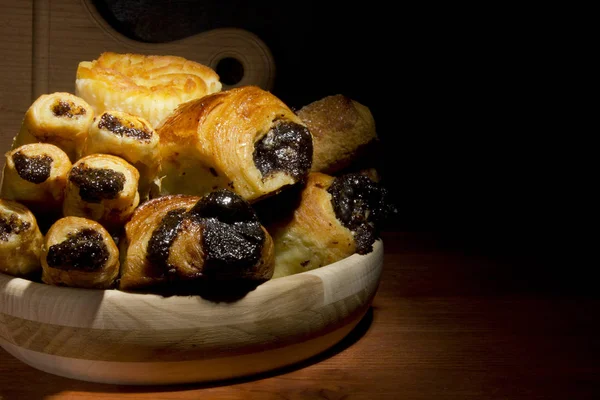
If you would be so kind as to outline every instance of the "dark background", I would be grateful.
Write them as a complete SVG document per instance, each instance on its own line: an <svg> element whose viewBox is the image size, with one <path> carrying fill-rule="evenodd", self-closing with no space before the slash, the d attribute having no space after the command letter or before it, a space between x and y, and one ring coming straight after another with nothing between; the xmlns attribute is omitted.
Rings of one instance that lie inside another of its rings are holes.
<svg viewBox="0 0 600 400"><path fill-rule="evenodd" d="M530 23L540 14L535 10L464 6L409 6L387 2L349 3L316 1L286 2L207 1L95 0L98 10L117 30L134 39L150 42L167 42L219 27L242 27L258 35L271 50L278 70L272 92L294 109L328 95L344 94L369 107L375 118L381 145L378 168L399 212L387 222L386 230L442 232L446 240L459 242L478 251L541 257L544 263L557 264L576 234L564 229L560 156L551 149L555 140L549 132L558 121L546 107L557 87L546 84L552 73L552 51L557 43L543 25Z"/></svg>

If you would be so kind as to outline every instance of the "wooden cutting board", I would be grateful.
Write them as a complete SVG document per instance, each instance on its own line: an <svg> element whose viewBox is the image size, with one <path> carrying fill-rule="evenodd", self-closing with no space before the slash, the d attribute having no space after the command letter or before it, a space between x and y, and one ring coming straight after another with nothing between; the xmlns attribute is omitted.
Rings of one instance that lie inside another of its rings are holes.
<svg viewBox="0 0 600 400"><path fill-rule="evenodd" d="M246 30L231 28L214 29L177 41L166 43L144 43L129 39L112 28L99 14L90 0L56 0L48 1L24 0L17 2L1 2L0 7L0 52L2 59L0 66L0 150L6 151L19 128L25 111L39 95L59 91L74 92L76 68L80 61L96 59L102 51L129 52L147 54L176 55L207 65L216 70L219 62L225 59L236 59L243 68L243 75L237 83L229 85L224 84L223 88L252 84L271 90L275 74L275 66L271 52L261 39Z"/></svg>

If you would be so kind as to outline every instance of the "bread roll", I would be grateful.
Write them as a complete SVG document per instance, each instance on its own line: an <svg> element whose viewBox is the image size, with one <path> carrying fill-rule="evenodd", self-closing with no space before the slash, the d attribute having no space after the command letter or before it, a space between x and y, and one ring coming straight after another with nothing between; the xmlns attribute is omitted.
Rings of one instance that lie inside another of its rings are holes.
<svg viewBox="0 0 600 400"><path fill-rule="evenodd" d="M385 189L365 175L354 173L336 177L320 173L312 172L309 176L305 186L301 188L298 199L289 203L292 207L289 217L281 214L276 221L264 222L273 239L275 248L275 268L273 279L318 268L340 260L355 253L366 254L372 251L372 245L378 237L380 224L389 212L389 205ZM275 206L265 212L276 212Z"/></svg>
<svg viewBox="0 0 600 400"><path fill-rule="evenodd" d="M66 185L67 177L72 165L66 153L56 146L48 143L34 143L24 145L6 153L6 162L4 167L1 194L3 198L20 202L29 208L35 213L42 214L60 214L64 197L64 192Z"/></svg>
<svg viewBox="0 0 600 400"><path fill-rule="evenodd" d="M25 144L42 142L56 145L64 151L72 162L76 161L80 156L79 152L83 145L87 136L88 129L94 118L94 111L86 101L70 93L64 92L57 92L49 94L45 94L38 97L26 112L19 132L13 140L12 150Z"/></svg>
<svg viewBox="0 0 600 400"><path fill-rule="evenodd" d="M135 167L140 175L138 190L140 194L141 201L148 199L151 187L157 177L160 165L160 156L158 147L159 141L158 135L146 120L128 113L117 111L106 111L96 117L90 128L82 153L83 156L94 154L109 154L121 157Z"/></svg>
<svg viewBox="0 0 600 400"><path fill-rule="evenodd" d="M74 164L69 173L63 206L63 216L76 216L90 219L99 222L112 233L118 231L130 217L139 203L138 183L139 179L139 173L133 166L120 157L103 154L93 154L80 159Z"/></svg>
<svg viewBox="0 0 600 400"><path fill-rule="evenodd" d="M304 124L282 101L270 93L254 86L245 86L224 91L182 104L157 129L160 139L161 161L161 194L187 194L201 196L213 190L224 188L232 190L248 201L252 202L277 192L288 185L304 180L312 163L312 136Z"/></svg>
<svg viewBox="0 0 600 400"><path fill-rule="evenodd" d="M51 285L83 288L106 289L113 288L119 273L119 256L118 249L113 239L103 226L96 222L89 219L69 216L58 220L50 228L44 239L44 250L41 257L42 267L42 281Z"/></svg>
<svg viewBox="0 0 600 400"><path fill-rule="evenodd" d="M155 127L181 103L220 91L222 86L216 73L209 67L180 57L134 54L119 54L111 52L104 52L96 60L79 62L76 75L76 94L89 102L97 114L111 110L127 112L143 118Z"/></svg>
<svg viewBox="0 0 600 400"><path fill-rule="evenodd" d="M120 290L157 292L168 294L184 291L201 292L212 286L228 291L240 284L257 285L271 278L273 271L273 243L270 236L260 224L252 207L240 197L228 190L219 190L201 197L186 195L169 195L150 200L139 207L125 227L125 236L120 242L123 264L120 285Z"/></svg>
<svg viewBox="0 0 600 400"><path fill-rule="evenodd" d="M0 272L19 277L30 278L36 277L41 271L40 257L42 253L43 240L43 236L38 227L36 219L32 212L23 205L13 201L4 199L0 199Z"/></svg>

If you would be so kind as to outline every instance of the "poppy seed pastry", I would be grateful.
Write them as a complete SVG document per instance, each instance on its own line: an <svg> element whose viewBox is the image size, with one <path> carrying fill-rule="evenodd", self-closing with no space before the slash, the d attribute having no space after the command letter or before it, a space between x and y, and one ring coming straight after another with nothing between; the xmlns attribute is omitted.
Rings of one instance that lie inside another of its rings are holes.
<svg viewBox="0 0 600 400"><path fill-rule="evenodd" d="M71 162L75 162L80 156L80 151L85 141L89 127L94 117L94 110L86 101L79 97L67 92L56 92L39 96L26 111L20 130L13 140L12 150L25 144L36 143L40 142L53 144L60 148L68 155Z"/></svg>
<svg viewBox="0 0 600 400"><path fill-rule="evenodd" d="M38 274L41 270L40 257L42 252L43 238L34 215L28 208L17 202L0 198L0 272L19 277L31 278Z"/></svg>
<svg viewBox="0 0 600 400"><path fill-rule="evenodd" d="M64 198L64 192L67 181L67 177L72 165L67 154L58 147L48 143L33 143L24 145L6 153L6 161L3 172L2 186L0 194L3 198L20 202L36 213L46 213L61 209Z"/></svg>
<svg viewBox="0 0 600 400"><path fill-rule="evenodd" d="M390 210L386 189L365 175L358 173L351 173L338 176L333 176L311 171L305 186L301 187L296 200L289 203L294 205L272 221L263 220L268 231L273 238L275 249L275 268L273 279L318 268L333 263L356 253L366 254L372 251L373 244L378 237L380 225Z"/></svg>
<svg viewBox="0 0 600 400"><path fill-rule="evenodd" d="M105 289L113 288L119 273L119 256L118 249L113 239L106 229L97 222L84 218L70 216L59 219L52 225L45 236L43 252L41 256L42 268L42 281L47 284L58 286L64 286L84 288Z"/></svg>
<svg viewBox="0 0 600 400"><path fill-rule="evenodd" d="M220 285L226 290L237 283L259 284L271 278L273 271L273 243L270 236L261 224L250 204L231 191L225 189L212 192L202 197L187 195L168 195L150 200L140 206L125 227L125 235L120 242L123 263L119 289L127 291L145 291L169 294L185 289L196 292L207 286Z"/></svg>
<svg viewBox="0 0 600 400"><path fill-rule="evenodd" d="M139 173L136 168L120 157L106 154L92 154L79 159L72 167L68 175L68 180L65 192L65 199L63 203L63 215L87 218L99 222L112 233L120 230L133 213L140 200L138 189Z"/></svg>
<svg viewBox="0 0 600 400"><path fill-rule="evenodd" d="M288 185L292 185L305 179L312 163L313 147L311 133L301 120L276 96L255 86L245 86L224 91L182 104L156 129L160 139L161 165L160 194L186 194L200 196L218 189L230 189L248 201L253 202L278 192Z"/></svg>
<svg viewBox="0 0 600 400"><path fill-rule="evenodd" d="M90 127L82 153L82 157L93 154L108 154L121 157L136 168L140 175L138 189L141 201L148 199L160 167L159 138L155 131L145 119L125 112L117 111L106 111L96 117Z"/></svg>

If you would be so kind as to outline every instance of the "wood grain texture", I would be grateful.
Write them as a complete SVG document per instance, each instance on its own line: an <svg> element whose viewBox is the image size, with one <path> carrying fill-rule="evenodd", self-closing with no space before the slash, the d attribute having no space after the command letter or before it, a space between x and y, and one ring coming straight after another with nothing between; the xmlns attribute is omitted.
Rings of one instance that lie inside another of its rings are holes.
<svg viewBox="0 0 600 400"><path fill-rule="evenodd" d="M10 2L0 1L0 52L2 59L0 66L0 150L3 152L9 148L13 138L18 132L25 112L31 103L32 89L32 30L33 0Z"/></svg>
<svg viewBox="0 0 600 400"><path fill-rule="evenodd" d="M0 345L16 357L37 368L63 376L98 382L133 384L166 383L190 383L243 376L274 369L303 360L328 348L343 338L358 322L366 312L377 290L383 259L383 245L379 240L370 254L362 256L357 254L323 268L266 282L235 301L215 301L196 296L170 296L128 293L116 290L92 290L57 287L0 274Z"/></svg>
<svg viewBox="0 0 600 400"><path fill-rule="evenodd" d="M109 385L77 381L44 373L29 367L0 348L0 396L3 400L29 398L68 399L291 399L512 399L521 400L544 399L596 399L600 394L600 367L597 363L600 352L597 339L600 327L596 320L600 299L596 296L572 293L568 290L557 291L547 280L535 276L530 279L526 269L541 271L547 264L536 265L530 257L475 252L455 244L441 243L423 234L409 233L385 233L384 240L386 247L382 279L371 309L347 337L324 353L303 362L271 372L246 378L206 384L163 386L135 386Z"/></svg>

